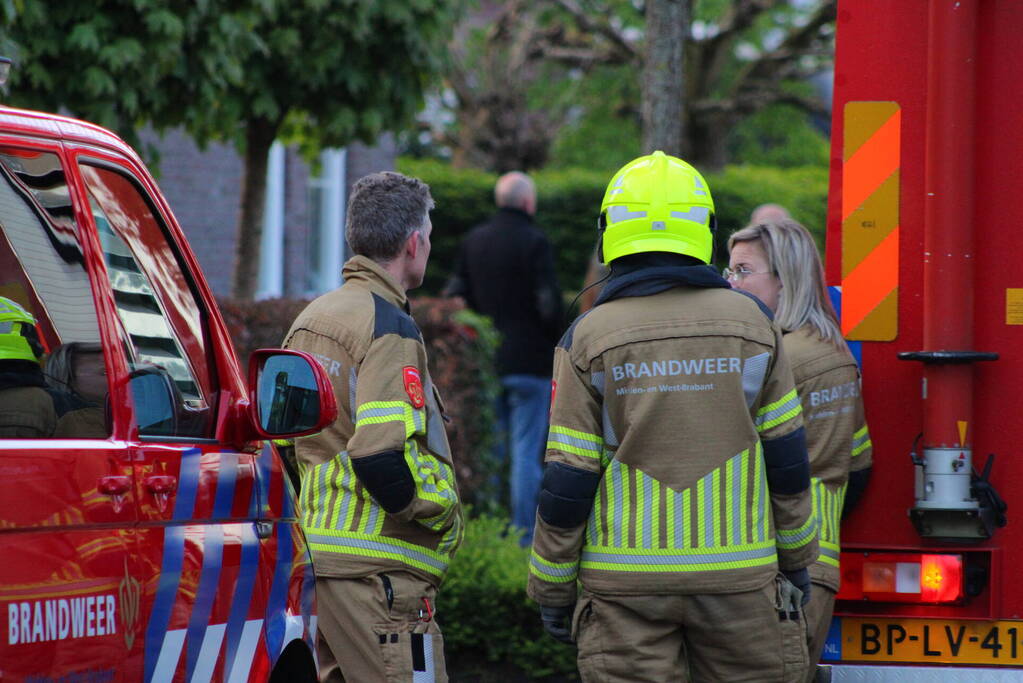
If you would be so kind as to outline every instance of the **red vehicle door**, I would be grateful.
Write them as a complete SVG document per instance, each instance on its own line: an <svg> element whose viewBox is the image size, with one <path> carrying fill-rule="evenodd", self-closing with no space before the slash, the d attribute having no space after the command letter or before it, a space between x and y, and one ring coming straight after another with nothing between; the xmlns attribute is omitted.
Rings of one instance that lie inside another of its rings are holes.
<svg viewBox="0 0 1023 683"><path fill-rule="evenodd" d="M294 516L279 460L269 449L261 453L258 442L240 443L231 436L232 421L247 419L237 410L246 394L227 336L210 314L212 304L204 285L187 274L194 271L176 237L173 221L144 171L128 159L83 148L73 152L90 216L101 242L106 272L112 287L126 364L132 377L147 377L148 387L134 392L132 408L139 428L131 443L139 518L138 543L143 587L142 608L148 619L144 627L144 680L266 679L272 662L291 639L315 632L311 616L312 570L294 557L305 558L303 538L294 523L273 524L272 520Z"/></svg>
<svg viewBox="0 0 1023 683"><path fill-rule="evenodd" d="M130 450L124 439L129 427L126 415L114 408L127 400L124 362L105 351L114 332L108 283L97 278L93 267L98 254L75 209L73 183L68 182L69 170L57 142L0 135L0 295L31 313L48 356L46 363L54 431L48 438L0 438L0 603L6 632L0 638L0 676L7 680L87 675L99 680L137 680L142 674L139 568L133 558L138 508ZM0 358L0 376L8 378L22 374L14 363L30 361ZM0 388L0 412L11 408Z"/></svg>

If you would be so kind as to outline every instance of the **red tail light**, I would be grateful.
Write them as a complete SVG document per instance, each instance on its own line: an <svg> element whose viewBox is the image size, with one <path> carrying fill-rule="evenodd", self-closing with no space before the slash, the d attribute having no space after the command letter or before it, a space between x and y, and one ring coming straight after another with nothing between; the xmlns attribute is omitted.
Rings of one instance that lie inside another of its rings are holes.
<svg viewBox="0 0 1023 683"><path fill-rule="evenodd" d="M961 600L964 594L963 583L963 555L951 554L878 553L841 553L840 561L842 580L837 599L911 603L953 603Z"/></svg>

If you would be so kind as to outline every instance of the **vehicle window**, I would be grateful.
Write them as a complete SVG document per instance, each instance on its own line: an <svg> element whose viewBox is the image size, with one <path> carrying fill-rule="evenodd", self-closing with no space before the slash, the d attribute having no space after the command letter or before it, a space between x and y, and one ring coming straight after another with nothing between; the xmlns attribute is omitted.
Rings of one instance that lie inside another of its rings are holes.
<svg viewBox="0 0 1023 683"><path fill-rule="evenodd" d="M132 387L148 389L133 391L142 434L209 437L214 399L214 381L207 358L206 314L193 293L157 211L135 183L127 175L99 166L83 164L79 166L88 192L89 205L96 224L118 313L127 337L128 362L134 378L145 374L147 381L132 382ZM153 415L153 374L165 376L168 393L177 407L174 415Z"/></svg>
<svg viewBox="0 0 1023 683"><path fill-rule="evenodd" d="M106 438L110 433L106 369L96 312L64 170L56 153L0 146L0 438Z"/></svg>

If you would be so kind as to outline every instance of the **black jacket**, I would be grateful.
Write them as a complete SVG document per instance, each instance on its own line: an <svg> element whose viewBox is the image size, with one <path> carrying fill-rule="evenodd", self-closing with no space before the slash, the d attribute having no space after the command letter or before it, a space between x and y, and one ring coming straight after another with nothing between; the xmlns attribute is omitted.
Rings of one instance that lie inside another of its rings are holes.
<svg viewBox="0 0 1023 683"><path fill-rule="evenodd" d="M553 351L562 331L562 307L561 294L556 277L551 246L544 233L535 226L530 215L518 210L502 208L490 220L472 229L462 243L455 272L446 290L447 295L463 296L470 308L491 318L503 338L496 358L499 375L520 374L551 376L553 361Z"/></svg>

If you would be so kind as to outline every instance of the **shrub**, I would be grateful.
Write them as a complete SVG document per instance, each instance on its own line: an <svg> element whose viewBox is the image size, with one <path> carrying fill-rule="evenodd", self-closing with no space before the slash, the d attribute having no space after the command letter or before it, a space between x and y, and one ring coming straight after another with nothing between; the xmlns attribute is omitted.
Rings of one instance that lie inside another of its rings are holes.
<svg viewBox="0 0 1023 683"><path fill-rule="evenodd" d="M496 397L500 387L494 363L499 336L488 318L460 308L453 300L422 297L411 300L413 315L423 333L432 377L440 392L450 421L446 425L462 501L493 511L498 502L495 481L500 465L493 460L491 445L494 433Z"/></svg>
<svg viewBox="0 0 1023 683"><path fill-rule="evenodd" d="M819 245L823 246L828 176L827 168L815 167L778 168L744 165L726 167L724 171L706 176L715 200L719 227L717 257L718 266L727 261L724 245L731 233L745 225L753 208L762 203L773 202L783 205L817 237ZM548 235L554 248L559 281L567 293L574 294L580 287L596 242L596 220L606 184L616 169L547 169L533 174L538 188L538 223ZM439 293L454 267L460 240L471 227L487 219L493 212L493 186L497 176L487 172L468 169L454 169L443 161L403 159L398 164L401 171L421 178L429 184L437 205L432 215L435 228L432 237L433 248L424 288L431 293Z"/></svg>
<svg viewBox="0 0 1023 683"><path fill-rule="evenodd" d="M279 348L293 321L309 302L302 299L281 298L250 301L220 298L218 304L244 372L251 352L260 348Z"/></svg>
<svg viewBox="0 0 1023 683"><path fill-rule="evenodd" d="M440 392L451 421L446 425L461 494L464 500L486 509L493 509L497 495L493 489L498 466L491 457L495 399L499 384L494 367L498 336L489 319L458 307L454 301L427 297L411 299L413 315L423 333L432 377ZM246 363L249 353L258 348L278 348L294 320L307 304L306 300L281 298L258 301L220 300L220 309L242 363Z"/></svg>
<svg viewBox="0 0 1023 683"><path fill-rule="evenodd" d="M823 250L826 221L828 178L828 169L815 167L779 168L743 165L726 167L723 171L708 178L715 201L719 226L719 256L726 254L725 247L729 235L747 224L751 211L760 204L769 202L781 204L814 235L819 247ZM718 260L728 261L726 257Z"/></svg>
<svg viewBox="0 0 1023 683"><path fill-rule="evenodd" d="M509 528L507 518L484 514L467 519L465 538L453 561L440 593L438 618L444 634L446 659L452 681L512 682L536 680L559 681L576 680L575 648L555 641L542 630L538 606L526 596L525 588L528 572L529 550L519 546L520 532Z"/></svg>

